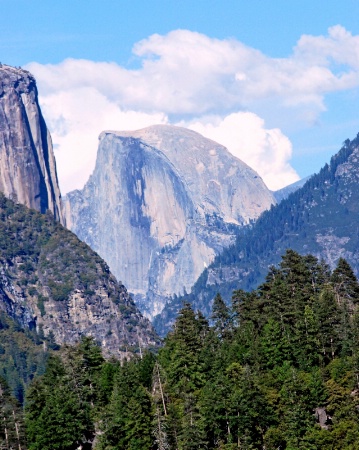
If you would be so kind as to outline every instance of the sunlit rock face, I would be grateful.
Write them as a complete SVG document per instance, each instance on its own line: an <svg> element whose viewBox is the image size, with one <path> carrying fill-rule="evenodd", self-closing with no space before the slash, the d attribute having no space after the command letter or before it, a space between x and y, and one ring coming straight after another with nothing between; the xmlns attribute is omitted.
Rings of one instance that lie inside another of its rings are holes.
<svg viewBox="0 0 359 450"><path fill-rule="evenodd" d="M113 273L125 283L143 311L152 316L160 312L169 296L182 294L184 290L189 291L204 269L223 248L231 244L239 227L256 218L275 201L257 173L228 152L226 148L190 130L167 125L158 125L132 132L118 132L106 131L101 134L95 170L83 190L70 192L64 201L67 226L102 256L108 263Z"/></svg>
<svg viewBox="0 0 359 450"><path fill-rule="evenodd" d="M55 162L52 145L51 138L40 110L35 79L28 71L4 65L0 65L0 189L6 196L43 213L50 210L58 221L62 221L61 198L57 179Z"/></svg>

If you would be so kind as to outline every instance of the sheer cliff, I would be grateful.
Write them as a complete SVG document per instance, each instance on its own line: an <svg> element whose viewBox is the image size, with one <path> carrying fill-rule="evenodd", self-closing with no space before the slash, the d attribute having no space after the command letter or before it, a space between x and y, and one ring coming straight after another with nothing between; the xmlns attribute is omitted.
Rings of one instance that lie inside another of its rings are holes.
<svg viewBox="0 0 359 450"><path fill-rule="evenodd" d="M61 197L57 177L51 138L40 110L35 78L27 71L0 64L0 191L8 197L40 212L44 213L49 209L56 219L62 222Z"/></svg>
<svg viewBox="0 0 359 450"><path fill-rule="evenodd" d="M107 355L121 356L128 351L157 345L159 340L150 323L139 312L123 285L117 282L104 261L84 243L54 219L52 214L43 215L22 205L13 202L0 193L0 309L24 327L43 332L47 336L52 335L58 344L73 344L79 340L81 336L93 336L100 344Z"/></svg>
<svg viewBox="0 0 359 450"><path fill-rule="evenodd" d="M359 202L359 134L353 141L346 140L342 148L318 174L312 176L304 185L261 216L255 224L242 231L233 245L223 251L208 268L204 271L190 294L184 298L176 298L169 302L154 322L159 332L165 334L173 321L184 300L192 302L195 308L209 314L214 296L219 292L229 302L233 291L240 288L247 290L257 287L259 283L263 282L269 266L279 262L286 249L291 248L302 254L311 253L319 259L323 258L333 270L340 256L349 262L357 277L359 273L359 239L358 224Z"/></svg>
<svg viewBox="0 0 359 450"><path fill-rule="evenodd" d="M172 295L189 291L200 274L222 250L234 242L237 229L255 219L275 202L272 195L256 172L228 152L226 148L187 129L166 125L158 125L132 132L105 132L101 134L95 170L83 190L70 192L64 200L67 227L85 241L107 261L114 274L124 282L139 304L141 309L151 316L161 311L167 299Z"/></svg>

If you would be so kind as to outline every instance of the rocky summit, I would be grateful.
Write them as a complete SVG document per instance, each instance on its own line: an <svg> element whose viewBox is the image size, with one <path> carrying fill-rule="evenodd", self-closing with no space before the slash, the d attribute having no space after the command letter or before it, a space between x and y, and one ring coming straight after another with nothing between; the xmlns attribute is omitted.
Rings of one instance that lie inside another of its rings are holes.
<svg viewBox="0 0 359 450"><path fill-rule="evenodd" d="M49 210L57 220L62 221L61 202L61 197L56 174L56 168L51 139L39 106L36 83L34 77L25 70L0 64L0 191L13 200L44 213Z"/></svg>
<svg viewBox="0 0 359 450"><path fill-rule="evenodd" d="M276 201L256 172L231 154L225 147L190 130L168 125L158 125L132 132L105 131L101 134L95 170L83 189L70 192L64 200L66 225L106 260L114 274L124 282L144 312L151 316L160 312L169 297L189 291L201 273L223 249L233 243L238 228L256 219Z"/></svg>

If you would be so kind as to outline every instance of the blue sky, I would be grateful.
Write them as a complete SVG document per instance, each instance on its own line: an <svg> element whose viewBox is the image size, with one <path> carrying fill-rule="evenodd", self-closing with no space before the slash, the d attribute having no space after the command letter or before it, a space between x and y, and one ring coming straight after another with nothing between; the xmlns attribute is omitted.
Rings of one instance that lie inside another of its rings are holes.
<svg viewBox="0 0 359 450"><path fill-rule="evenodd" d="M316 171L335 153L346 138L353 138L359 131L359 2L352 0L335 1L329 0L286 0L158 1L32 0L0 0L2 19L0 23L0 62L29 68L37 77L42 108L53 137L62 191L82 186L94 166L98 134L105 128L133 129L159 122L188 126L228 146L231 151L259 171L269 186L275 188ZM314 39L300 40L304 35L310 35ZM198 55L198 68L192 68Z"/></svg>

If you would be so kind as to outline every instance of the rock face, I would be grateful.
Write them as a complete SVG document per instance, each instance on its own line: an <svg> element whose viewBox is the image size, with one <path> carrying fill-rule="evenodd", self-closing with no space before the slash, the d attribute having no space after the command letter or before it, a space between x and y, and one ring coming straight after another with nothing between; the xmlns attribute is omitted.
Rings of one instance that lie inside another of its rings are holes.
<svg viewBox="0 0 359 450"><path fill-rule="evenodd" d="M261 216L257 222L242 233L232 247L225 249L212 265L206 269L187 298L177 298L168 303L160 315L153 321L160 334L165 334L173 321L184 300L193 302L194 310L200 309L205 315L210 315L212 299L219 292L229 303L233 290L238 289L251 290L263 282L270 266L279 263L281 257L289 247L301 254L311 254L323 260L334 270L340 256L349 262L357 276L359 276L359 237L358 228L359 206L359 134L353 141L347 140L342 148L320 172L312 176L304 185Z"/></svg>
<svg viewBox="0 0 359 450"><path fill-rule="evenodd" d="M29 72L4 65L0 65L0 191L8 197L40 212L44 213L49 209L56 219L62 222L61 197L57 179L55 162L50 134L43 119L39 105L35 79Z"/></svg>
<svg viewBox="0 0 359 450"><path fill-rule="evenodd" d="M258 174L232 155L222 146L190 130L167 125L159 125L132 132L102 132L95 170L82 191L73 191L64 198L66 225L106 260L114 274L126 284L143 310L150 316L160 312L168 296L189 291L203 269L213 261L214 257L233 242L236 230L256 218L275 201Z"/></svg>
<svg viewBox="0 0 359 450"><path fill-rule="evenodd" d="M128 352L138 350L142 347L151 347L159 344L159 339L148 320L141 315L124 286L118 283L103 260L84 243L55 220L51 214L42 215L19 204L15 204L0 193L0 309L23 326L43 331L46 337L51 331L58 344L75 344L83 335L93 336L103 349L105 355L122 356Z"/></svg>

